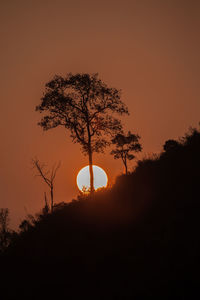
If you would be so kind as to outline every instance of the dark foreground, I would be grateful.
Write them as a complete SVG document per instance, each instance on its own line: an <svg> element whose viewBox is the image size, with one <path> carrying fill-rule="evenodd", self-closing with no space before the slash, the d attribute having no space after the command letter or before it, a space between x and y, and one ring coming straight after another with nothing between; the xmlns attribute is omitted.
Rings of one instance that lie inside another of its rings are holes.
<svg viewBox="0 0 200 300"><path fill-rule="evenodd" d="M181 142L169 141L165 145L164 151L159 158L142 160L132 174L119 177L113 189L98 192L92 198L86 197L81 197L69 204L63 203L56 206L53 214L43 212L33 219L28 219L24 222L20 232L12 241L7 250L1 254L1 299L126 299L200 299L200 266L199 262L200 252L200 191L199 187L200 177L200 133L195 129L189 134L184 137Z"/></svg>

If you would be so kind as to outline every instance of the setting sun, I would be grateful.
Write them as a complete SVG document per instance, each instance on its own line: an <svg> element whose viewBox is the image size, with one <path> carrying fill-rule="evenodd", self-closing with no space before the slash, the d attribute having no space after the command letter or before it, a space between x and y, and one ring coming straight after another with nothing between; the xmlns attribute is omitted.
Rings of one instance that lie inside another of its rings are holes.
<svg viewBox="0 0 200 300"><path fill-rule="evenodd" d="M88 192L90 187L90 181L89 166L85 166L87 167L82 168L79 172L76 179L79 190L83 192ZM93 165L94 179L94 189L96 190L100 188L105 187L107 186L108 178L104 170L101 168L95 165Z"/></svg>

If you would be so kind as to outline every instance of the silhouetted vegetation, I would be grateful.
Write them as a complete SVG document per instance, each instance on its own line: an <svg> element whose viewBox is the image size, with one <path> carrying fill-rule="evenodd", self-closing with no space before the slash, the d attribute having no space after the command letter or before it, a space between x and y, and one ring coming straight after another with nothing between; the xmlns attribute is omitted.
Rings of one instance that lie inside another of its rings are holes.
<svg viewBox="0 0 200 300"><path fill-rule="evenodd" d="M12 230L9 227L9 220L10 222L9 216L9 212L8 208L1 208L0 211L0 253L5 251L10 244L14 239L16 237L16 233Z"/></svg>
<svg viewBox="0 0 200 300"><path fill-rule="evenodd" d="M93 152L102 152L109 142L106 136L115 134L121 132L122 128L121 121L113 116L113 113L120 115L128 114L128 110L125 104L122 102L120 93L117 89L108 87L107 85L98 78L98 74L77 74L73 75L70 73L64 78L60 76L55 76L54 79L47 83L45 93L41 100L41 104L36 107L36 110L45 114L41 121L39 124L45 131L59 126L63 126L70 131L71 137L74 142L81 145L83 153L87 155L89 159L90 181L90 189L92 193L94 191L93 160Z"/></svg>
<svg viewBox="0 0 200 300"><path fill-rule="evenodd" d="M133 134L129 131L127 135L126 135L123 133L118 133L112 140L113 145L115 145L115 149L112 150L110 154L114 156L114 159L121 159L124 165L125 169L125 173L127 176L128 172L128 165L127 167L128 160L132 160L136 157L133 154L133 152L140 152L142 149L141 145L139 142L140 137L138 135L134 134Z"/></svg>
<svg viewBox="0 0 200 300"><path fill-rule="evenodd" d="M53 212L54 202L54 183L56 175L57 172L60 166L60 163L54 164L54 166L50 169L46 169L46 168L45 164L40 162L37 158L31 160L34 168L37 172L37 176L41 177L45 183L46 183L50 190L50 194L51 202L50 206L49 206L47 198L46 193L44 193L44 199L45 203L44 210L47 214L50 208L48 207L51 207L51 212Z"/></svg>
<svg viewBox="0 0 200 300"><path fill-rule="evenodd" d="M19 294L19 299L47 299L51 298L62 299L198 299L200 295L199 289L200 283L199 272L200 234L200 220L199 216L200 206L199 192L200 166L200 132L195 128L178 141L167 141L162 152L159 156L139 161L135 171L131 174L119 176L111 189L103 189L91 196L83 195L69 203L61 203L54 206L53 214L43 212L21 224L18 236L1 256L1 271L4 275L3 285L6 298L16 299Z"/></svg>

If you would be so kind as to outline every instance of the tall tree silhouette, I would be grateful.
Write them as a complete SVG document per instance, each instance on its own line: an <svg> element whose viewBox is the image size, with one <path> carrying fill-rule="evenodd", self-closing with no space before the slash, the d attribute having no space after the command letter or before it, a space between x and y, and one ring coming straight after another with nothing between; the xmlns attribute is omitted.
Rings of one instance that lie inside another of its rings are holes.
<svg viewBox="0 0 200 300"><path fill-rule="evenodd" d="M44 95L41 99L41 104L36 107L36 111L43 113L46 113L38 124L45 130L48 130L56 127L60 125L65 127L70 132L73 142L81 144L82 150L84 154L88 155L89 160L90 180L90 191L94 192L93 159L93 152L102 152L108 143L106 136L109 134L114 135L122 130L122 126L120 120L114 117L112 113L123 114L128 114L128 110L124 103L121 100L120 91L114 88L110 88L98 78L98 74L74 74L68 73L66 77L56 76L51 81L46 84L46 89Z"/></svg>
<svg viewBox="0 0 200 300"><path fill-rule="evenodd" d="M120 133L115 136L112 140L112 142L115 146L115 150L114 148L111 152L111 155L113 155L115 159L119 159L121 158L123 163L125 167L125 171L126 175L128 173L127 160L131 160L135 158L135 156L130 152L138 152L142 150L141 144L139 142L140 137L137 135L133 134L129 131L127 135Z"/></svg>
<svg viewBox="0 0 200 300"><path fill-rule="evenodd" d="M45 169L45 164L42 163L36 158L31 160L34 168L37 170L38 176L40 176L48 186L50 190L51 202L51 212L53 212L54 200L54 183L56 175L57 172L60 166L60 163L56 164L50 169L49 170ZM46 192L45 194L45 207L47 210L48 205L47 203Z"/></svg>

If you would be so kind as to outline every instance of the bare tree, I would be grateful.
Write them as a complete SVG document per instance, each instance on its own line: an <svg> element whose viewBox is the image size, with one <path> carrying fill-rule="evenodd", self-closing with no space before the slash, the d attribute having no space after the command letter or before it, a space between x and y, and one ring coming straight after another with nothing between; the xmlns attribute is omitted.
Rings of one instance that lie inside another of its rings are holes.
<svg viewBox="0 0 200 300"><path fill-rule="evenodd" d="M123 163L125 167L125 173L128 174L128 171L127 160L131 160L135 158L135 156L131 153L136 152L140 152L142 149L141 145L139 142L140 137L137 135L133 134L129 131L127 135L123 134L118 134L112 139L112 143L115 145L115 149L112 150L110 154L114 156L114 159L119 159L121 158Z"/></svg>
<svg viewBox="0 0 200 300"><path fill-rule="evenodd" d="M48 214L49 210L48 200L47 197L46 192L44 192L44 200L45 204L43 209L43 213L46 214Z"/></svg>
<svg viewBox="0 0 200 300"><path fill-rule="evenodd" d="M51 204L51 212L53 212L54 200L54 183L56 175L57 172L60 166L60 162L56 164L50 169L47 170L45 164L40 162L37 158L33 159L32 160L33 167L37 170L37 176L40 176L48 186L50 190ZM47 202L46 193L45 194L45 206L47 206Z"/></svg>
<svg viewBox="0 0 200 300"><path fill-rule="evenodd" d="M94 192L93 159L93 152L103 152L103 150L110 142L106 139L106 135L114 135L122 130L121 120L114 118L113 113L121 114L128 114L128 110L124 103L121 100L120 91L114 88L110 88L98 78L98 74L74 74L69 73L66 77L56 76L51 81L46 84L46 89L44 95L41 99L41 103L35 109L41 113L46 113L38 124L45 130L49 130L58 126L63 126L70 131L72 140L76 143L81 144L83 153L87 155L89 159L90 181L90 191Z"/></svg>

